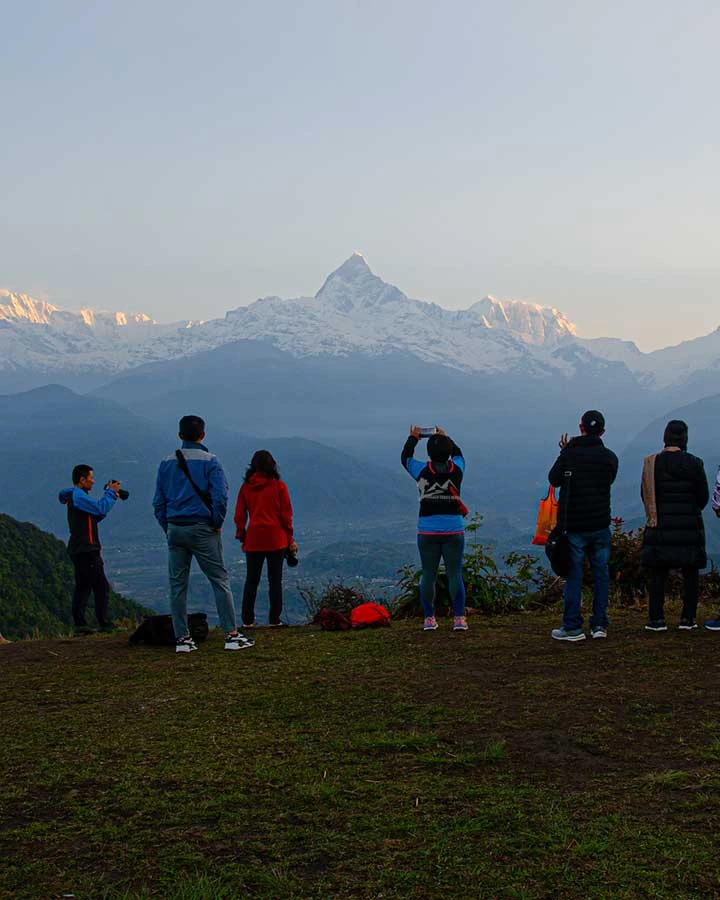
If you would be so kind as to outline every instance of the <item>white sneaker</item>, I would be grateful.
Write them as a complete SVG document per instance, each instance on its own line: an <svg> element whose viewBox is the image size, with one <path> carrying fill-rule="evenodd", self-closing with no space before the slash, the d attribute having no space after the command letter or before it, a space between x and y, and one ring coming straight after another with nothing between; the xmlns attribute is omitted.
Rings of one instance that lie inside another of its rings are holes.
<svg viewBox="0 0 720 900"><path fill-rule="evenodd" d="M225 640L224 649L231 651L247 649L252 648L255 644L255 642L241 633L240 631L235 634L228 634Z"/></svg>
<svg viewBox="0 0 720 900"><path fill-rule="evenodd" d="M187 653L198 650L197 646L189 634L186 635L176 640L176 653Z"/></svg>

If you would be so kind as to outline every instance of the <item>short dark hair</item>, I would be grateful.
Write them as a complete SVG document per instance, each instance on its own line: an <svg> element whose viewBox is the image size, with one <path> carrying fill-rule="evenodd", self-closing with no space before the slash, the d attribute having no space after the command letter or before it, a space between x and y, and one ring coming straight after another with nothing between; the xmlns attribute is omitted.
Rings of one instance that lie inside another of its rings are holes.
<svg viewBox="0 0 720 900"><path fill-rule="evenodd" d="M453 446L452 440L446 435L434 434L428 439L427 446L427 452L430 459L434 462L446 462L449 458L452 452Z"/></svg>
<svg viewBox="0 0 720 900"><path fill-rule="evenodd" d="M663 438L665 447L673 446L685 451L687 450L688 440L688 425L682 420L670 420L665 429Z"/></svg>
<svg viewBox="0 0 720 900"><path fill-rule="evenodd" d="M73 468L72 475L72 484L77 485L81 479L87 477L90 473L94 471L92 467L86 464L78 464Z"/></svg>
<svg viewBox="0 0 720 900"><path fill-rule="evenodd" d="M181 418L179 422L179 436L184 440L195 442L199 441L205 432L205 422L201 417L193 415L186 415Z"/></svg>

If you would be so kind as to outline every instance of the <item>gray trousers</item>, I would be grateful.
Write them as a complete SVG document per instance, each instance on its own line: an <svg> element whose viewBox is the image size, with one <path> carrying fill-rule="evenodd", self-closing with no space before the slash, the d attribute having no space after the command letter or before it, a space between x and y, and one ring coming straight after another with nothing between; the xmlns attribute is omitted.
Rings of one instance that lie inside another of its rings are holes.
<svg viewBox="0 0 720 900"><path fill-rule="evenodd" d="M224 563L221 535L207 524L199 524L183 526L170 523L168 527L170 602L174 633L177 639L188 634L187 611L187 596L191 563L193 556L212 586L221 627L227 633L236 630L236 617L228 573Z"/></svg>

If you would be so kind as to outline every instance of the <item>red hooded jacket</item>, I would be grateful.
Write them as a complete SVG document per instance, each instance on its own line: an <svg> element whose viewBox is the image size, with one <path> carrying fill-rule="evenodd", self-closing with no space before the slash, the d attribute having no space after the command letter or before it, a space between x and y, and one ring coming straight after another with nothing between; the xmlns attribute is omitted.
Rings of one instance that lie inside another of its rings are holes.
<svg viewBox="0 0 720 900"><path fill-rule="evenodd" d="M256 471L242 486L238 495L234 517L236 528L236 538L243 542L243 549L247 552L270 552L286 548L293 540L293 512L288 488L283 481Z"/></svg>

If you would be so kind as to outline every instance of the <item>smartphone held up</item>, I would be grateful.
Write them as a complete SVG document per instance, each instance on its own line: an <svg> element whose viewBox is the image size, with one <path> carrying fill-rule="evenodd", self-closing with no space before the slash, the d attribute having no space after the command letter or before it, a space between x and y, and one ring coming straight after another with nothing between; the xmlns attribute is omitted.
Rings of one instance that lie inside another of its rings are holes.
<svg viewBox="0 0 720 900"><path fill-rule="evenodd" d="M411 431L415 430L416 428L420 428L420 438L428 438L438 433L437 426L412 426Z"/></svg>

